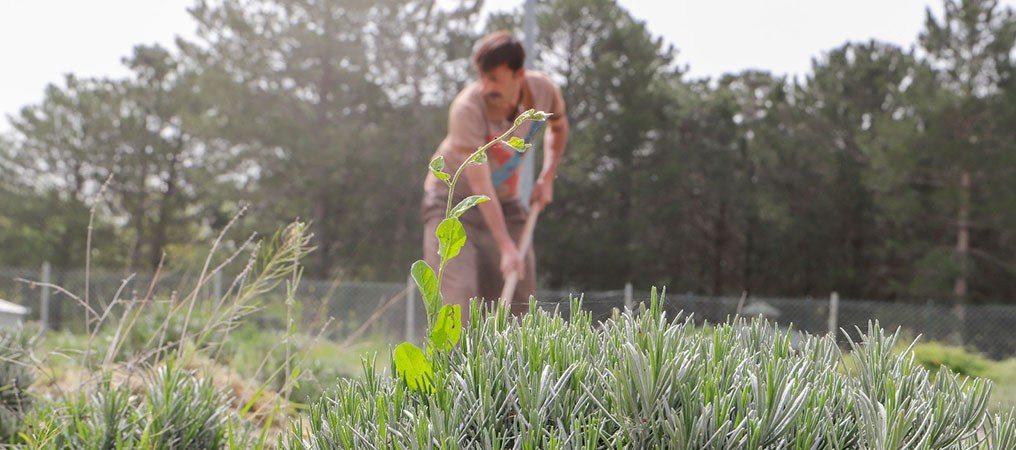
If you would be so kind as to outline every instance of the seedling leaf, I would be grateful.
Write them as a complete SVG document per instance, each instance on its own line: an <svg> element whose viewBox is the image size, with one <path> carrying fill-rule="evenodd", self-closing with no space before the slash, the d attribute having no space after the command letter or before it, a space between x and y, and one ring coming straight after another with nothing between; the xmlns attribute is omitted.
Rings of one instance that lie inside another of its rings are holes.
<svg viewBox="0 0 1016 450"><path fill-rule="evenodd" d="M528 144L522 139L517 137L513 137L508 141L503 141L501 142L513 148L519 152L523 152L533 144Z"/></svg>
<svg viewBox="0 0 1016 450"><path fill-rule="evenodd" d="M485 163L488 159L487 155L485 151L481 151L476 153L468 163L479 165Z"/></svg>
<svg viewBox="0 0 1016 450"><path fill-rule="evenodd" d="M410 343L406 342L397 346L394 353L396 369L399 374L407 383L412 390L423 390L428 393L433 391L432 379L433 379L433 370L424 353L417 347Z"/></svg>
<svg viewBox="0 0 1016 450"><path fill-rule="evenodd" d="M482 195L473 195L461 201L456 207L451 210L450 217L457 218L474 206L480 203L491 200L489 197Z"/></svg>
<svg viewBox="0 0 1016 450"><path fill-rule="evenodd" d="M461 305L446 305L441 308L430 336L431 342L438 348L445 350L449 350L457 344L461 336Z"/></svg>
<svg viewBox="0 0 1016 450"><path fill-rule="evenodd" d="M443 260L447 261L456 256L460 251L466 240L466 234L462 225L458 218L447 218L440 223L436 231L436 235L439 241L439 254Z"/></svg>
<svg viewBox="0 0 1016 450"><path fill-rule="evenodd" d="M418 260L412 265L411 272L412 276L418 287L429 316L443 303L438 287L438 281L432 268L424 260Z"/></svg>
<svg viewBox="0 0 1016 450"><path fill-rule="evenodd" d="M435 176L442 180L447 180L451 178L449 174L442 172L445 166L445 162L443 156L439 156L430 162L429 168L433 172Z"/></svg>

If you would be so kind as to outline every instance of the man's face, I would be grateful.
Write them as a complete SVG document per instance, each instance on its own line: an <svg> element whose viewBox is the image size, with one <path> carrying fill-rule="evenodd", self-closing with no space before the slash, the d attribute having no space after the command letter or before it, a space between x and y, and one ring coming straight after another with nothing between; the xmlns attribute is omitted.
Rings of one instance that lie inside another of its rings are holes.
<svg viewBox="0 0 1016 450"><path fill-rule="evenodd" d="M480 80L484 99L488 106L497 108L512 106L518 101L521 88L521 81L524 75L524 68L521 68L517 71L513 72L506 64L502 64L489 71L480 73Z"/></svg>

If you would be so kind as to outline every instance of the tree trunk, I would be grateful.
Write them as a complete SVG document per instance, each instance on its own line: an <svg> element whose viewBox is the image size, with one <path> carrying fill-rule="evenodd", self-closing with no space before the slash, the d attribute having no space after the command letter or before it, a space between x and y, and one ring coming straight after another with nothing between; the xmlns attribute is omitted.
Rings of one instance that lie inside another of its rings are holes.
<svg viewBox="0 0 1016 450"><path fill-rule="evenodd" d="M159 207L158 221L154 226L154 235L152 245L152 251L150 255L150 267L153 271L157 269L162 258L162 254L167 243L167 230L172 212L176 205L171 205L176 194L176 183L177 173L175 165L175 158L173 158L169 172L169 177L167 181L167 188L160 200Z"/></svg>
<svg viewBox="0 0 1016 450"><path fill-rule="evenodd" d="M127 273L136 273L140 266L142 247L145 237L145 227L144 223L145 207L145 203L144 192L132 194L130 193L124 193L125 203L132 205L129 209L130 218L129 220L130 226L135 232L135 237L130 249L129 265Z"/></svg>
<svg viewBox="0 0 1016 450"><path fill-rule="evenodd" d="M754 216L754 212L750 212L751 216L747 220L745 232L745 243L743 257L742 291L750 293L753 291L752 281L753 273L754 236L756 219Z"/></svg>
<svg viewBox="0 0 1016 450"><path fill-rule="evenodd" d="M967 281L968 266L967 261L969 250L969 210L971 179L969 171L963 171L961 175L960 186L960 204L957 228L957 234L956 255L958 259L960 272L955 281L953 292L954 296L958 302L962 302L966 299L968 290Z"/></svg>
<svg viewBox="0 0 1016 450"><path fill-rule="evenodd" d="M713 280L712 295L716 296L721 295L723 287L723 254L727 239L726 232L726 217L727 203L725 199L720 202L718 214L717 214L714 228L713 251Z"/></svg>
<svg viewBox="0 0 1016 450"><path fill-rule="evenodd" d="M318 258L318 262L317 266L313 272L316 278L323 280L328 279L332 273L336 264L332 257L333 249L333 243L331 229L329 229L331 216L328 204L328 195L324 193L317 196L312 207L313 226L316 228L314 236L318 243L316 252Z"/></svg>
<svg viewBox="0 0 1016 450"><path fill-rule="evenodd" d="M743 135L739 140L739 146L741 154L741 160L745 173L745 180L743 197L745 201L747 217L745 222L742 276L742 292L751 293L752 289L754 236L758 219L756 208L754 204L756 185L756 173L755 166L749 157L748 150L748 141Z"/></svg>

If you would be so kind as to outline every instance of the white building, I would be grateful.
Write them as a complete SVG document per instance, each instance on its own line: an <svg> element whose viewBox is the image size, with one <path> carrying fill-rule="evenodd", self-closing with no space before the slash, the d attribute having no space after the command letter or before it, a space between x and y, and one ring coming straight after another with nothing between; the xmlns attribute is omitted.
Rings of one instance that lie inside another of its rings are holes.
<svg viewBox="0 0 1016 450"><path fill-rule="evenodd" d="M23 322L29 311L28 308L22 306L2 299L0 299L0 327L9 327L20 326Z"/></svg>

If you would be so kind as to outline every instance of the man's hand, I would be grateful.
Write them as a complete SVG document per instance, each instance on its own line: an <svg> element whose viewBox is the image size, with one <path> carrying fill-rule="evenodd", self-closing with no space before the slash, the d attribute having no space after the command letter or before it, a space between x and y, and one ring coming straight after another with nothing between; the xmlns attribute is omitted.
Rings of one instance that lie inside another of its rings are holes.
<svg viewBox="0 0 1016 450"><path fill-rule="evenodd" d="M553 202L553 180L541 176L538 177L533 186L530 202L531 205L541 211L549 204Z"/></svg>
<svg viewBox="0 0 1016 450"><path fill-rule="evenodd" d="M512 245L507 245L501 248L501 254L500 269L504 279L508 278L512 271L516 271L519 280L524 279L524 261L521 254L513 243Z"/></svg>

